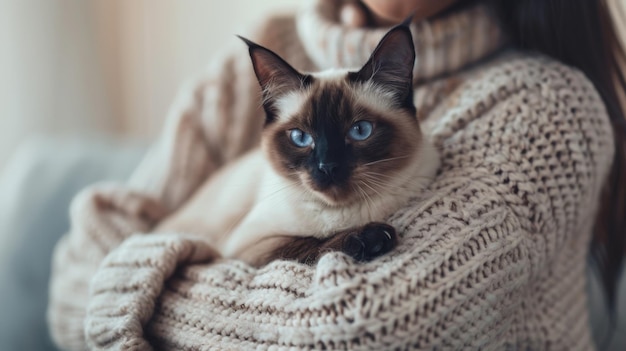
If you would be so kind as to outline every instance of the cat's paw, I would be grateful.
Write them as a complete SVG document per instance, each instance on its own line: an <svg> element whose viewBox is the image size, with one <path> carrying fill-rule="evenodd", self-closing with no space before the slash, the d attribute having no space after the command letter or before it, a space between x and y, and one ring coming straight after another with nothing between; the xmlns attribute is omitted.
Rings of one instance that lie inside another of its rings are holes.
<svg viewBox="0 0 626 351"><path fill-rule="evenodd" d="M352 235L347 236L344 241L342 251L353 258L358 261L369 261L391 251L397 244L398 239L395 229L391 226L384 223L373 222L368 224Z"/></svg>

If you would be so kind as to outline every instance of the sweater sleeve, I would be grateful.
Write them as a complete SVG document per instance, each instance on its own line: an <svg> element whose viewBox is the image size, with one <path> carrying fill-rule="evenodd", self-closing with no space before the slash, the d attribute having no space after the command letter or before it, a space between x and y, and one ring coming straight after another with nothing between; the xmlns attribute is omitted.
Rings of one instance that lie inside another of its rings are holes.
<svg viewBox="0 0 626 351"><path fill-rule="evenodd" d="M114 250L100 268L91 286L109 286L92 291L88 310L87 337L92 347L105 349L115 345L148 345L145 340L166 349L434 349L470 349L543 348L548 341L532 340L532 328L542 328L538 323L524 324L536 317L529 304L540 304L541 313L551 314L559 304L568 303L569 292L554 290L541 279L555 273L554 286L569 281L581 265L576 259L585 254L598 193L610 166L613 145L610 125L600 98L582 74L547 60L517 59L468 80L433 126L434 143L442 150L442 170L427 192L389 219L402 236L397 250L373 262L360 264L337 252L324 255L315 267L280 260L258 270L235 261L180 264L173 274L169 268L166 282L147 304L136 286L146 286L155 280L152 275L138 272L161 271L170 262L185 262L180 253L190 250L181 240L159 245L163 253L146 256L156 246L151 238L137 237ZM129 275L113 274L123 266L136 280L131 285ZM140 301L144 301L110 308L115 301ZM131 327L120 327L119 320L132 321ZM582 347L571 337L570 346ZM157 282L165 281L159 272ZM572 251L581 253L572 259ZM564 316L552 316L554 322Z"/></svg>
<svg viewBox="0 0 626 351"><path fill-rule="evenodd" d="M534 317L524 312L525 304L532 303L533 285L541 274L573 251L586 250L595 203L612 158L612 134L602 102L582 74L546 60L517 59L470 78L430 128L443 159L441 171L428 190L388 220L401 233L400 245L391 254L363 265L338 252L328 253L314 267L278 260L259 270L233 260L214 260L210 249L179 235L129 235L150 230L150 225L136 219L150 220L160 214L149 199L160 199L166 209L174 207L195 188L193 175L181 184L160 180L159 192L151 191L144 179L121 187L122 193L106 190L116 198L127 196L130 189L143 186L137 201L121 201L125 208L134 202L127 220L136 224L121 232L106 225L127 223L119 218L101 224L99 214L72 213L77 224L57 248L51 292L50 318L55 340L68 349L150 349L153 344L162 349L192 350L203 349L505 349L528 335L524 321ZM197 139L170 140L167 149L177 166L164 167L177 175L196 170L190 160L213 159L203 114L190 113L175 126L185 126ZM205 176L217 163L202 167ZM142 166L137 173L159 168ZM179 154L186 142L189 155ZM545 300L559 295L551 290Z"/></svg>

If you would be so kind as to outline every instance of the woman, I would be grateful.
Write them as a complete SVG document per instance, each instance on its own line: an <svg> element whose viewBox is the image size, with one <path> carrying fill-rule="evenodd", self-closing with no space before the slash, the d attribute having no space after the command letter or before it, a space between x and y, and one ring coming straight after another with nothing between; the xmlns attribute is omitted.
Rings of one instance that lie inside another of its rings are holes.
<svg viewBox="0 0 626 351"><path fill-rule="evenodd" d="M312 0L297 16L272 17L258 32L256 40L274 50L300 70L318 70L336 66L353 67L361 65L389 26L414 13L412 28L416 45L415 98L418 115L441 151L443 166L425 198L398 212L389 220L402 234L397 248L372 262L359 265L340 253L325 254L314 267L281 260L257 270L236 262L205 263L215 256L207 244L176 234L130 235L148 232L163 216L179 206L212 171L257 144L261 123L257 85L244 47L217 62L209 74L182 94L164 134L127 185L94 186L78 196L72 207L73 230L60 242L55 252L49 318L55 342L66 348L199 349L475 349L593 350L588 321L585 284L586 255L593 234L606 269L607 291L612 291L623 248L625 190L624 120L618 97L626 85L617 63L623 58L605 3L582 0L388 1L373 0L351 1Z"/></svg>

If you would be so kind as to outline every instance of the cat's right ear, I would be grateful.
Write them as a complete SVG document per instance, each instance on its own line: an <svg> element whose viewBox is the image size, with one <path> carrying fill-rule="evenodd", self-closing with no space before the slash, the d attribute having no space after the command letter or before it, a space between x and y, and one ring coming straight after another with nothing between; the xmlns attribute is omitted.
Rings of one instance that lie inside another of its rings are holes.
<svg viewBox="0 0 626 351"><path fill-rule="evenodd" d="M271 104L275 99L292 91L303 88L309 84L311 77L300 73L279 56L270 50L251 41L238 35L238 37L248 45L250 55L255 73L263 92L263 96L264 104Z"/></svg>
<svg viewBox="0 0 626 351"><path fill-rule="evenodd" d="M364 66L357 72L350 73L349 77L354 81L365 83L366 82L371 82L383 87L394 96L399 103L404 107L413 109L413 89L412 85L413 77L413 69L416 55L410 27L411 18L409 18L402 23L392 28L381 40Z"/></svg>

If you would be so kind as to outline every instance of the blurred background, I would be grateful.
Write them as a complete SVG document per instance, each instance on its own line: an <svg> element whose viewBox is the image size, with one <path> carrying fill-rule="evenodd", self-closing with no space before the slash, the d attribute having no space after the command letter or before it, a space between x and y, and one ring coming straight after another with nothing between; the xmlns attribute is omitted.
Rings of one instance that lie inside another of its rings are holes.
<svg viewBox="0 0 626 351"><path fill-rule="evenodd" d="M287 11L298 3L292 0L232 0L226 1L202 0L0 0L0 168L23 140L33 135L78 135L107 134L147 140L157 132L177 89L184 80L200 72L213 56L227 45L241 44L234 35L244 33L268 12Z"/></svg>
<svg viewBox="0 0 626 351"><path fill-rule="evenodd" d="M228 45L240 45L233 35L244 33L269 12L292 10L299 2L295 0L231 0L225 1L207 0L0 0L0 171L19 144L33 135L90 136L96 134L109 134L135 140L150 140L158 130L178 88L184 80L200 72L216 53ZM618 7L626 7L626 0L611 0ZM626 33L626 27L622 20L622 31Z"/></svg>

